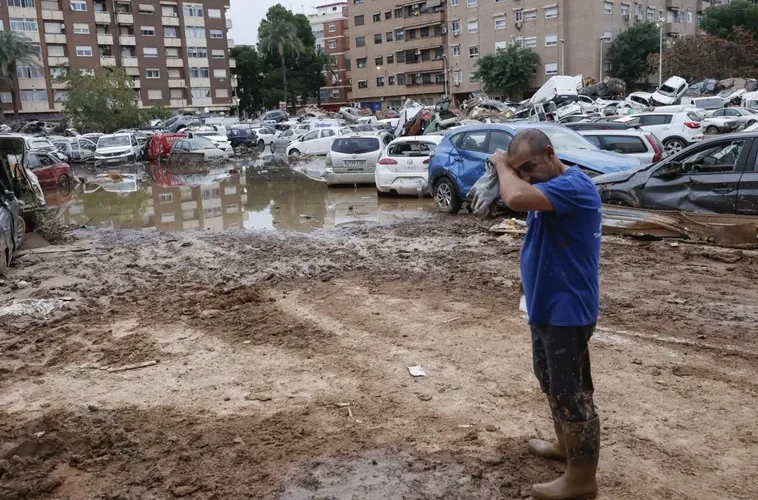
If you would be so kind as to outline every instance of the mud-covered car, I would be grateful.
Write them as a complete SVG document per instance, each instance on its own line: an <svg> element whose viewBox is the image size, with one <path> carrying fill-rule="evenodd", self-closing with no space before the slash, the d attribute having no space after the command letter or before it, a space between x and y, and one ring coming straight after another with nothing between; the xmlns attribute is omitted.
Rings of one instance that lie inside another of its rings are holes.
<svg viewBox="0 0 758 500"><path fill-rule="evenodd" d="M604 203L638 208L685 211L706 213L758 215L758 166L756 162L758 151L758 132L725 135L698 143L657 163L636 168L622 172L610 173L593 178Z"/></svg>
<svg viewBox="0 0 758 500"><path fill-rule="evenodd" d="M22 216L22 204L20 200L21 183L14 172L9 160L9 155L20 157L24 155L25 148L21 139L15 144L10 140L5 140L0 145L0 275L4 274L12 259L22 244L26 225Z"/></svg>

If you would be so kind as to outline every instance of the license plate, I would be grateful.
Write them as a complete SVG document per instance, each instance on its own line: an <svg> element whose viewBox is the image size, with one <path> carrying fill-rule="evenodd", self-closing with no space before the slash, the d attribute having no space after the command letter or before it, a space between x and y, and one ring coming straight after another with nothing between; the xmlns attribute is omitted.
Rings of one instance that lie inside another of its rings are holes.
<svg viewBox="0 0 758 500"><path fill-rule="evenodd" d="M344 162L346 166L350 167L351 166L362 166L365 164L365 160L347 160Z"/></svg>
<svg viewBox="0 0 758 500"><path fill-rule="evenodd" d="M412 166L399 166L398 171L403 172L411 172L422 171L424 170L420 170L416 167L411 165Z"/></svg>
<svg viewBox="0 0 758 500"><path fill-rule="evenodd" d="M110 163L117 163L121 160L117 158L115 159L111 159L107 160L109 164Z"/></svg>

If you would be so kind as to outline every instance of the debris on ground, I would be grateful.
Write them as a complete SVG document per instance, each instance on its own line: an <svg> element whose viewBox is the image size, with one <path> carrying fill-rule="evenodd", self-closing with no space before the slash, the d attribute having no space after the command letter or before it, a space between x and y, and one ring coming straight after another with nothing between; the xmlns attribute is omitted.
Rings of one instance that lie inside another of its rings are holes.
<svg viewBox="0 0 758 500"><path fill-rule="evenodd" d="M0 317L7 316L29 316L38 319L43 319L48 316L54 311L61 308L65 302L59 299L31 299L14 299L7 305L0 306Z"/></svg>
<svg viewBox="0 0 758 500"><path fill-rule="evenodd" d="M411 365L413 366L408 366L408 369L410 373L413 377L426 377L426 373L423 368L419 365Z"/></svg>

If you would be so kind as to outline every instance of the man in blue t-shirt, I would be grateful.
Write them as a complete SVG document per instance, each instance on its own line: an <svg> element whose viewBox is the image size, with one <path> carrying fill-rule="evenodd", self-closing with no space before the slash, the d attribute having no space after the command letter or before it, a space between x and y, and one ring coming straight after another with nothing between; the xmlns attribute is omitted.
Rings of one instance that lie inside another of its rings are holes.
<svg viewBox="0 0 758 500"><path fill-rule="evenodd" d="M490 159L497 169L502 199L511 210L528 212L528 228L521 252L520 266L531 331L534 371L550 403L557 438L555 442L532 439L529 444L530 451L542 457L567 461L566 473L556 481L532 486L532 497L542 500L565 500L597 497L596 473L599 455L599 422L594 406L588 342L594 331L599 309L599 269L602 217L600 197L592 181L578 167L567 167L558 159L547 135L536 129L520 132L511 142L508 152L498 150Z"/></svg>

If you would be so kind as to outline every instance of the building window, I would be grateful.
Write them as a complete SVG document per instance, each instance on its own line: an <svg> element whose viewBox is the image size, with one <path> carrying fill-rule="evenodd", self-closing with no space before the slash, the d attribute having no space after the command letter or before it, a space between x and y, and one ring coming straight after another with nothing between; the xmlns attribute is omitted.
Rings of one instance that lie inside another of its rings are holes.
<svg viewBox="0 0 758 500"><path fill-rule="evenodd" d="M469 20L467 24L469 34L474 34L478 33L478 21L476 20Z"/></svg>
<svg viewBox="0 0 758 500"><path fill-rule="evenodd" d="M460 22L459 20L453 20L451 23L451 29L453 32L454 33L460 33L461 29Z"/></svg>
<svg viewBox="0 0 758 500"><path fill-rule="evenodd" d="M452 56L457 57L459 57L461 52L460 45L454 45L452 47L451 46Z"/></svg>
<svg viewBox="0 0 758 500"><path fill-rule="evenodd" d="M93 55L92 47L90 46L77 46L76 49L76 55L79 57L92 57Z"/></svg>
<svg viewBox="0 0 758 500"><path fill-rule="evenodd" d="M337 41L335 40L330 40L328 43L328 48L331 49L336 49L337 47Z"/></svg>
<svg viewBox="0 0 758 500"><path fill-rule="evenodd" d="M20 90L21 98L22 102L48 102L48 95L46 90L24 90Z"/></svg>
<svg viewBox="0 0 758 500"><path fill-rule="evenodd" d="M545 46L548 47L554 47L558 45L558 35L546 35L545 38Z"/></svg>
<svg viewBox="0 0 758 500"><path fill-rule="evenodd" d="M391 54L386 56L386 63L389 64L393 64L394 62L394 54Z"/></svg>
<svg viewBox="0 0 758 500"><path fill-rule="evenodd" d="M63 32L64 24L56 22L44 22L44 29L45 33L50 34L59 34Z"/></svg>
<svg viewBox="0 0 758 500"><path fill-rule="evenodd" d="M70 5L72 10L75 11L85 12L88 10L86 1L80 0L71 0Z"/></svg>
<svg viewBox="0 0 758 500"><path fill-rule="evenodd" d="M159 79L160 77L160 71L157 69L147 69L145 75L146 79Z"/></svg>
<svg viewBox="0 0 758 500"><path fill-rule="evenodd" d="M34 8L35 6L35 0L9 0L8 2L8 6L11 7L30 8Z"/></svg>
<svg viewBox="0 0 758 500"><path fill-rule="evenodd" d="M374 23L376 23L381 22L381 13L374 13L372 17Z"/></svg>
<svg viewBox="0 0 758 500"><path fill-rule="evenodd" d="M608 15L612 15L613 13L613 3L611 2L606 1L603 5L604 7L604 13Z"/></svg>
<svg viewBox="0 0 758 500"><path fill-rule="evenodd" d="M526 48L536 48L537 46L537 41L536 37L526 37L528 38L524 38L523 45Z"/></svg>
<svg viewBox="0 0 758 500"><path fill-rule="evenodd" d="M199 38L204 39L205 37L205 28L187 27L185 29L186 38Z"/></svg>
<svg viewBox="0 0 758 500"><path fill-rule="evenodd" d="M358 88L361 89L366 89L368 88L367 83L367 81L363 80L359 81L358 82Z"/></svg>
<svg viewBox="0 0 758 500"><path fill-rule="evenodd" d="M386 32L385 37L387 42L389 42L393 41L393 32Z"/></svg>
<svg viewBox="0 0 758 500"><path fill-rule="evenodd" d="M383 87L384 85L384 77L377 77L376 79L376 83L377 87Z"/></svg>
<svg viewBox="0 0 758 500"><path fill-rule="evenodd" d="M209 70L207 67L200 67L196 68L190 68L189 72L190 78L209 78L210 75Z"/></svg>
<svg viewBox="0 0 758 500"><path fill-rule="evenodd" d="M514 12L514 18L515 22L520 23L518 22L523 22L524 18L524 14L523 10L518 10Z"/></svg>
<svg viewBox="0 0 758 500"><path fill-rule="evenodd" d="M149 89L147 94L149 100L161 100L162 98L162 90L160 89L151 89L150 91Z"/></svg>
<svg viewBox="0 0 758 500"><path fill-rule="evenodd" d="M187 47L187 56L190 58L207 58L207 48L203 47Z"/></svg>
<svg viewBox="0 0 758 500"><path fill-rule="evenodd" d="M395 76L389 76L388 79L388 85L390 86L394 86L395 84Z"/></svg>
<svg viewBox="0 0 758 500"><path fill-rule="evenodd" d="M375 58L375 66L379 67L383 65L383 56L379 56Z"/></svg>
<svg viewBox="0 0 758 500"><path fill-rule="evenodd" d="M693 21L693 12L689 10L687 12L687 23L692 23Z"/></svg>
<svg viewBox="0 0 758 500"><path fill-rule="evenodd" d="M68 97L68 91L64 90L54 90L54 102L59 103L67 101Z"/></svg>
<svg viewBox="0 0 758 500"><path fill-rule="evenodd" d="M453 72L453 84L456 85L460 85L462 82L462 72L461 70L457 70Z"/></svg>
<svg viewBox="0 0 758 500"><path fill-rule="evenodd" d="M44 68L39 66L23 66L21 65L17 67L16 73L18 78L28 79L33 78L45 78Z"/></svg>
<svg viewBox="0 0 758 500"><path fill-rule="evenodd" d="M82 23L74 23L73 27L75 35L76 34L89 35L90 33L90 27L88 24Z"/></svg>
<svg viewBox="0 0 758 500"><path fill-rule="evenodd" d="M622 3L621 5L620 3L620 13L622 17L628 17L630 13L630 6L631 5Z"/></svg>
<svg viewBox="0 0 758 500"><path fill-rule="evenodd" d="M174 27L164 26L163 29L165 38L177 38L177 31L176 27Z"/></svg>
<svg viewBox="0 0 758 500"><path fill-rule="evenodd" d="M403 18L403 9L401 8L395 8L394 13L394 17L397 18Z"/></svg>
<svg viewBox="0 0 758 500"><path fill-rule="evenodd" d="M179 58L179 55L178 48L166 48L165 51L165 57L168 59L174 59Z"/></svg>
<svg viewBox="0 0 758 500"><path fill-rule="evenodd" d="M366 68L367 66L367 58L360 58L356 59L356 67L360 69L361 68Z"/></svg>
<svg viewBox="0 0 758 500"><path fill-rule="evenodd" d="M219 9L208 9L208 16L209 18L220 19L222 18L221 10Z"/></svg>
<svg viewBox="0 0 758 500"><path fill-rule="evenodd" d="M508 43L507 41L498 41L496 42L495 43L495 47L496 51L499 50L503 50L507 49Z"/></svg>
<svg viewBox="0 0 758 500"><path fill-rule="evenodd" d="M10 30L18 32L18 31L29 32L38 32L38 27L37 20L29 18L10 18Z"/></svg>
<svg viewBox="0 0 758 500"><path fill-rule="evenodd" d="M158 56L158 49L154 47L143 47L143 56L147 58L157 58Z"/></svg>
<svg viewBox="0 0 758 500"><path fill-rule="evenodd" d="M558 7L556 6L552 6L550 7L546 7L544 8L545 18L548 19L557 18L558 16ZM530 20L528 14L527 15L527 20ZM535 14L535 20L536 18L536 12Z"/></svg>
<svg viewBox="0 0 758 500"><path fill-rule="evenodd" d="M531 10L527 10L523 11L524 17L524 21L535 21L537 18L537 14L536 9L529 9ZM548 9L545 9L545 16L546 18L553 17L557 17L555 16L548 16ZM556 7L556 11L557 13L557 9Z"/></svg>
<svg viewBox="0 0 758 500"><path fill-rule="evenodd" d="M479 77L478 79L474 73L473 73L471 74L470 75L470 82L473 83L478 83L479 81Z"/></svg>
<svg viewBox="0 0 758 500"><path fill-rule="evenodd" d="M475 59L479 57L479 51L478 46L471 46L473 47L469 47L469 58L471 59Z"/></svg>
<svg viewBox="0 0 758 500"><path fill-rule="evenodd" d="M450 0L450 4L452 7L459 6L460 2L460 0Z"/></svg>
<svg viewBox="0 0 758 500"><path fill-rule="evenodd" d="M214 68L213 73L214 78L223 79L227 77L227 74L226 69L215 69Z"/></svg>
<svg viewBox="0 0 758 500"><path fill-rule="evenodd" d="M365 37L363 36L359 37L356 37L355 41L356 45L356 47L365 47L366 43L365 42Z"/></svg>
<svg viewBox="0 0 758 500"><path fill-rule="evenodd" d="M155 36L156 34L155 28L151 26L142 26L140 32L142 36Z"/></svg>
<svg viewBox="0 0 758 500"><path fill-rule="evenodd" d="M377 44L381 44L383 40L382 38L382 34L380 33L374 35L374 43Z"/></svg>
<svg viewBox="0 0 758 500"><path fill-rule="evenodd" d="M553 75L558 74L558 63L547 63L545 66L545 74L548 75Z"/></svg>
<svg viewBox="0 0 758 500"><path fill-rule="evenodd" d="M395 40L398 41L403 41L405 38L404 30L400 29L396 29L398 30L395 30Z"/></svg>
<svg viewBox="0 0 758 500"><path fill-rule="evenodd" d="M499 15L495 17L494 18L494 29L497 30L504 30L506 27L506 19L505 15Z"/></svg>
<svg viewBox="0 0 758 500"><path fill-rule="evenodd" d="M183 12L185 17L204 17L203 9L203 5L185 4L183 7Z"/></svg>
<svg viewBox="0 0 758 500"><path fill-rule="evenodd" d="M224 39L224 34L223 30L215 29L211 29L209 32L210 39Z"/></svg>
<svg viewBox="0 0 758 500"><path fill-rule="evenodd" d="M467 0L467 7L470 8L476 7L478 2L476 1L478 0Z"/></svg>
<svg viewBox="0 0 758 500"><path fill-rule="evenodd" d="M212 97L210 93L211 89L210 88L196 87L191 89L191 96L194 98L205 98ZM204 199L208 199L205 196L204 197Z"/></svg>
<svg viewBox="0 0 758 500"><path fill-rule="evenodd" d="M358 15L357 17L356 15L354 19L356 27L357 26L361 26L365 24L365 20L363 15Z"/></svg>
<svg viewBox="0 0 758 500"><path fill-rule="evenodd" d="M336 32L336 25L334 24L329 24L328 27L328 31L329 33L333 33Z"/></svg>
<svg viewBox="0 0 758 500"><path fill-rule="evenodd" d="M390 10L384 12L384 16L385 20L391 20L392 18L392 11Z"/></svg>

